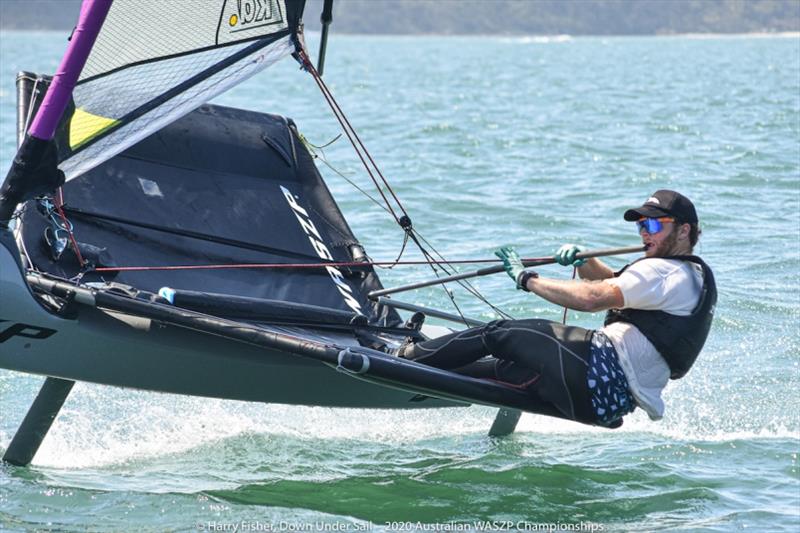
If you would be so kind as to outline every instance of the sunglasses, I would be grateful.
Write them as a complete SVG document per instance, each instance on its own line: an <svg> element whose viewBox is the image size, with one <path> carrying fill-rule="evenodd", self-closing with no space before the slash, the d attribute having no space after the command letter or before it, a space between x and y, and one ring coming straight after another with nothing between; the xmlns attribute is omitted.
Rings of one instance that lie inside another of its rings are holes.
<svg viewBox="0 0 800 533"><path fill-rule="evenodd" d="M661 217L657 218L643 217L636 222L638 231L640 232L645 231L649 234L656 234L663 230L663 222L675 222L674 217Z"/></svg>

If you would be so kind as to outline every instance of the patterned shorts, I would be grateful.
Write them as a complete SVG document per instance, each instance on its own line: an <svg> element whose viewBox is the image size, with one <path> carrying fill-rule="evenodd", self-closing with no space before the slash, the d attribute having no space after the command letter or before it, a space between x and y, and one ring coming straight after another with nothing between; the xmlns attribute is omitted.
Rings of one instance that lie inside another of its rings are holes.
<svg viewBox="0 0 800 533"><path fill-rule="evenodd" d="M617 353L611 341L603 334L599 332L594 332L591 342L589 368L587 374L587 381L590 391L592 407L597 417L598 423L603 425L612 423L635 409L635 400L629 391L627 379L619 363Z"/></svg>

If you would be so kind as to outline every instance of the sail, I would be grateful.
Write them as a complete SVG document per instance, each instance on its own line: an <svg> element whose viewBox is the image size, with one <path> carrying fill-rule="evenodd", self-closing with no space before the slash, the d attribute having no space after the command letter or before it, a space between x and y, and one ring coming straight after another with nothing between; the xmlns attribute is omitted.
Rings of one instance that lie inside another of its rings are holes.
<svg viewBox="0 0 800 533"><path fill-rule="evenodd" d="M366 294L383 288L372 266L352 264L367 258L315 166L292 121L283 117L205 104L95 168L64 184L65 210L84 258L98 267L181 267L174 269L146 268L129 270L89 271L82 275L82 282L113 282L157 294L162 287L223 295L231 310L244 297L298 305L305 319L323 309L331 320L345 315L361 315L372 323L396 325L401 321L395 312L375 305ZM29 263L60 278L71 278L83 271L70 247L54 258L52 221L39 202L31 201L21 215L21 238ZM261 264L315 264L315 268L250 268L246 265ZM232 268L205 268L223 264Z"/></svg>
<svg viewBox="0 0 800 533"><path fill-rule="evenodd" d="M298 30L305 0L182 0L178 3L159 0L115 0L111 7L72 94L72 104L62 121L58 141L60 168L69 180L87 171L223 92L296 50Z"/></svg>

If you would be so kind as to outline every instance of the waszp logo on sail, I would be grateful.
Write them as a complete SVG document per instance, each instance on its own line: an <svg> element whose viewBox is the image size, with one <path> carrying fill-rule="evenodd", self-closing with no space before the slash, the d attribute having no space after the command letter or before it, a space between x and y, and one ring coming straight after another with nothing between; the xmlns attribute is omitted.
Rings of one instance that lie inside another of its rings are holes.
<svg viewBox="0 0 800 533"><path fill-rule="evenodd" d="M0 319L0 344L13 337L21 337L31 339L45 339L56 333L56 330L44 328L22 323L12 323L8 326L9 320Z"/></svg>
<svg viewBox="0 0 800 533"><path fill-rule="evenodd" d="M325 260L334 261L332 255L327 247L322 241L322 237L305 209L298 204L293 194L288 190L280 185L281 190L315 251L321 259ZM357 313L362 314L361 308L359 302L353 297L351 288L344 282L344 278L339 269L331 266L326 266L325 268L348 307Z"/></svg>

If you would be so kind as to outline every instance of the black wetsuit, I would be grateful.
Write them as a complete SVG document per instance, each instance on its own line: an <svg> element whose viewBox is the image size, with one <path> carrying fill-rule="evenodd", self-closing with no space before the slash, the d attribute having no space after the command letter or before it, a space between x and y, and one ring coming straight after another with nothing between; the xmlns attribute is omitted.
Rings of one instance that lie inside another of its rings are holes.
<svg viewBox="0 0 800 533"><path fill-rule="evenodd" d="M542 319L504 320L491 322L484 326L469 329L409 346L403 354L406 358L438 368L453 370L473 377L496 380L527 390L531 397L531 412L593 424L597 424L597 418L592 409L589 389L587 383L592 331L580 327L568 326ZM490 354L494 357L482 359Z"/></svg>
<svg viewBox="0 0 800 533"><path fill-rule="evenodd" d="M621 418L609 419L608 414L599 415L605 405L598 405L598 378L609 382L610 388L604 388L599 395L614 402L622 397L621 416L632 410L635 406L627 381L618 363L616 351L603 335L598 335L596 345L605 344L613 352L611 365L597 358L600 352L593 354L592 339L594 331L541 319L503 320L409 346L402 355L418 362L483 379L494 379L526 390L532 398L529 411L613 428L621 425ZM664 312L629 309L610 311L606 322L623 321L633 323L655 345L670 367L673 379L681 378L695 361L706 340L713 317L716 295L714 279L709 267L697 256L669 256L664 259L676 259L698 263L704 270L704 282L700 300L690 316L676 316ZM597 376L597 370L610 372L609 376ZM593 376L587 375L591 367Z"/></svg>

